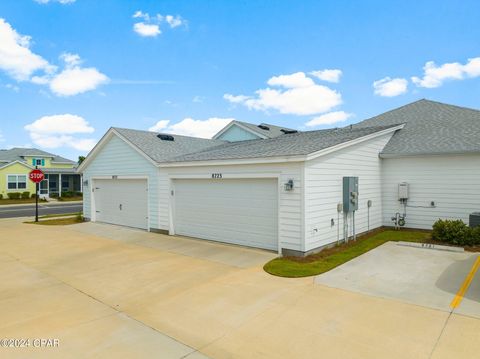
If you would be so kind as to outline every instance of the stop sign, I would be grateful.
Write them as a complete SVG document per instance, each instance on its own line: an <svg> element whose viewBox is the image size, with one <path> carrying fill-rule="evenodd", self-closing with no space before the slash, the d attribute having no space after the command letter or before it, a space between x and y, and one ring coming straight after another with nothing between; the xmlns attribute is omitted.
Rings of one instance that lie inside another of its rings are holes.
<svg viewBox="0 0 480 359"><path fill-rule="evenodd" d="M44 178L44 174L41 170L37 169L33 169L29 174L29 179L35 183L40 183Z"/></svg>

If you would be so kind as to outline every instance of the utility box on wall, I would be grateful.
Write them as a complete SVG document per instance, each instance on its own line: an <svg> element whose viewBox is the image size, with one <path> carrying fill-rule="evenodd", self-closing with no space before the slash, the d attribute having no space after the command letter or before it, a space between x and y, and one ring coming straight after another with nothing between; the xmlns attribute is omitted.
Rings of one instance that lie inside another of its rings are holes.
<svg viewBox="0 0 480 359"><path fill-rule="evenodd" d="M344 213L358 210L358 177L343 177L343 209Z"/></svg>
<svg viewBox="0 0 480 359"><path fill-rule="evenodd" d="M403 182L398 184L398 198L400 201L404 201L408 199L409 197L409 184L405 182Z"/></svg>

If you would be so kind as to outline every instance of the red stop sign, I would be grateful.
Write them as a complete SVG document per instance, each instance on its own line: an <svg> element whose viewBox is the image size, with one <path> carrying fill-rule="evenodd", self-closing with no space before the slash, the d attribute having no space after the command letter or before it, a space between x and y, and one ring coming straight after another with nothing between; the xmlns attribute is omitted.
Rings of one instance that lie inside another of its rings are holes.
<svg viewBox="0 0 480 359"><path fill-rule="evenodd" d="M44 174L41 170L37 169L33 169L29 174L29 179L35 183L40 183L44 178Z"/></svg>

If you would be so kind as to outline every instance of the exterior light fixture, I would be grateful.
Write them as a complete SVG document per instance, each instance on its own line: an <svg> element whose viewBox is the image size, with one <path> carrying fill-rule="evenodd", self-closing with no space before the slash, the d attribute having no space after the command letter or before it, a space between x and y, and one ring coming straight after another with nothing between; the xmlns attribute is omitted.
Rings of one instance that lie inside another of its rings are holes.
<svg viewBox="0 0 480 359"><path fill-rule="evenodd" d="M286 184L285 182L284 187L285 191L292 191L294 187L294 184L292 179L290 179Z"/></svg>

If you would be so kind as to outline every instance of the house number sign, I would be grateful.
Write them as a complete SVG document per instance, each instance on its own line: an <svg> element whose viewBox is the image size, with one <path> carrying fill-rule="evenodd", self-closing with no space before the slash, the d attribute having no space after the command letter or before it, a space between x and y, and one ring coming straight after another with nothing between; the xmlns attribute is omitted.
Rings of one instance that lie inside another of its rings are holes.
<svg viewBox="0 0 480 359"><path fill-rule="evenodd" d="M222 174L220 173L212 173L211 177L214 179L220 179L222 178Z"/></svg>

